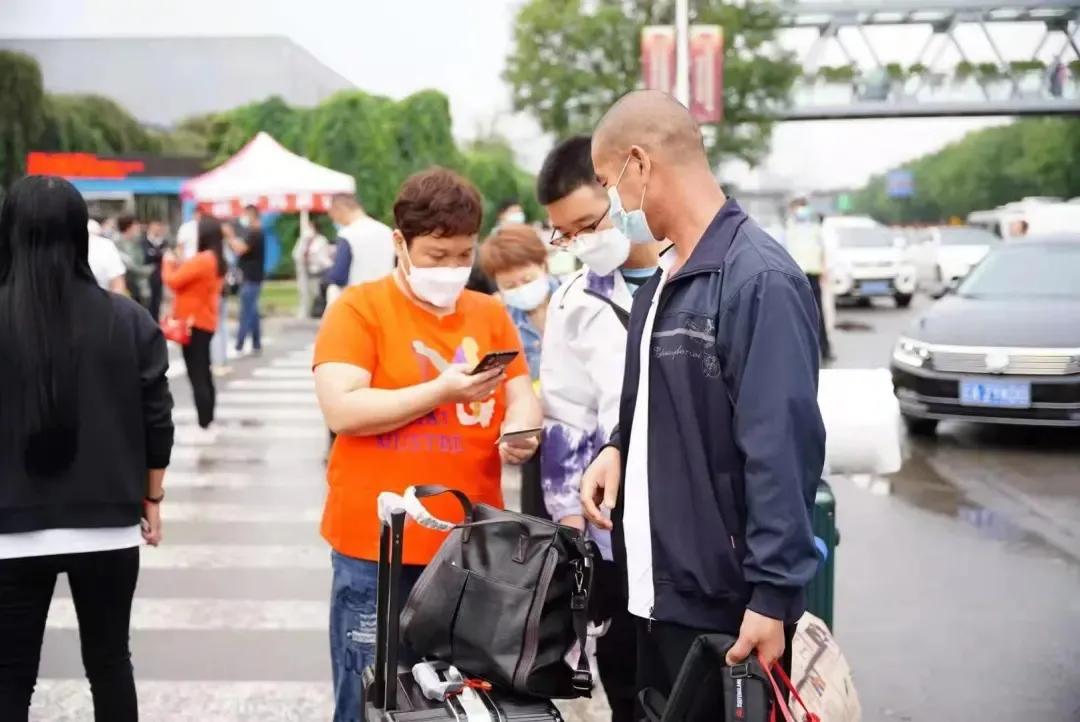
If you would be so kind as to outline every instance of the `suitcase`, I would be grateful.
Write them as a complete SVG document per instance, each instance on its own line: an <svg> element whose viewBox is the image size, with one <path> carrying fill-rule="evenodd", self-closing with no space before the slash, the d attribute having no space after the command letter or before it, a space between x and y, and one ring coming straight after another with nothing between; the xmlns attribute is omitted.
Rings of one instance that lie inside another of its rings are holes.
<svg viewBox="0 0 1080 722"><path fill-rule="evenodd" d="M438 722L444 720L457 720L464 722L562 722L562 717L550 700L513 696L499 690L483 691L468 688L444 701L435 701L425 698L409 667L399 667L400 630L399 621L402 602L400 595L400 578L405 512L403 508L387 508L385 513L380 499L381 529L378 574L376 659L374 666L365 670L365 722Z"/></svg>
<svg viewBox="0 0 1080 722"><path fill-rule="evenodd" d="M817 489L812 520L813 534L825 542L826 558L806 590L807 602L807 610L824 621L831 631L833 628L834 589L835 573L835 550L840 541L840 536L836 524L836 500L830 485L822 479Z"/></svg>

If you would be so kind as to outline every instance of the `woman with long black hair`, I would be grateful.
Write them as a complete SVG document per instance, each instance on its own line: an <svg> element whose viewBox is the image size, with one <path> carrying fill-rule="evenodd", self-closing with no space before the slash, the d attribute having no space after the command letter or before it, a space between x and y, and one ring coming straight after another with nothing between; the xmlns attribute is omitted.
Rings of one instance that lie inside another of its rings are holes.
<svg viewBox="0 0 1080 722"><path fill-rule="evenodd" d="M190 340L183 348L183 355L196 406L199 428L191 442L198 444L211 444L217 439L210 427L214 419L216 396L211 365L211 342L218 327L222 287L227 268L223 252L223 233L221 221L205 215L198 222L198 252L190 259L181 263L172 252L165 256L162 270L163 282L175 292L173 317L190 326Z"/></svg>
<svg viewBox="0 0 1080 722"><path fill-rule="evenodd" d="M144 541L154 546L161 541L160 505L164 496L163 479L173 443L172 402L166 378L168 355L158 324L134 300L99 289L88 265L87 207L73 185L56 177L32 176L13 183L0 210L0 720L25 722L35 683L46 619L57 575L66 572L79 622L82 655L98 722L132 722L138 715L129 644L130 611L139 567L139 546Z"/></svg>

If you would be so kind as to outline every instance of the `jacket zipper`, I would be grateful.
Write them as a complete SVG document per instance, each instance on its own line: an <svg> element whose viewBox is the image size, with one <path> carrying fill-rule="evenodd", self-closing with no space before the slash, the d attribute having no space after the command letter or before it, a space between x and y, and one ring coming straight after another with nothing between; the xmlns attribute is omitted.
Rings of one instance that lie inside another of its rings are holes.
<svg viewBox="0 0 1080 722"><path fill-rule="evenodd" d="M538 654L539 634L539 620L558 561L558 551L553 547L549 547L539 581L534 591L532 608L527 616L522 655L514 675L514 688L524 692L526 679Z"/></svg>

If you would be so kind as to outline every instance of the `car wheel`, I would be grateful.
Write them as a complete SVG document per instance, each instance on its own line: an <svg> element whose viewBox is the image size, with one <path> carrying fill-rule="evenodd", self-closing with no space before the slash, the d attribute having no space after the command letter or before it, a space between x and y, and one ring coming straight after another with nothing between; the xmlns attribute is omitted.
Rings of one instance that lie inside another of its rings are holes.
<svg viewBox="0 0 1080 722"><path fill-rule="evenodd" d="M904 415L903 418L906 428L911 435L918 436L934 436L939 422L937 419L930 419L920 418Z"/></svg>
<svg viewBox="0 0 1080 722"><path fill-rule="evenodd" d="M894 296L895 302L898 308L907 308L911 303L914 294L905 294L899 293Z"/></svg>

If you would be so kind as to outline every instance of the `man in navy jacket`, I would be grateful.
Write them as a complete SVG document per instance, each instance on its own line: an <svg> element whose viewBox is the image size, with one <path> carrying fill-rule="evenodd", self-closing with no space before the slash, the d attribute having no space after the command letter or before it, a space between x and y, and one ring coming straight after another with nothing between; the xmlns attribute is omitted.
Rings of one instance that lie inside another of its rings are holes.
<svg viewBox="0 0 1080 722"><path fill-rule="evenodd" d="M583 509L594 523L614 530L616 558L626 569L630 612L638 618L638 685L668 692L693 640L702 632L724 632L739 637L727 658L733 664L758 651L769 663L782 658L805 607L804 589L818 566L809 513L824 464L825 434L816 399L818 372L818 311L806 277L785 250L724 194L710 168L700 131L686 109L665 93L640 90L623 97L608 111L593 135L592 156L598 180L608 189L613 223L636 243L668 238L673 245L661 258L661 271L635 294L629 331L619 427L581 481ZM614 512L609 523L600 505Z"/></svg>

